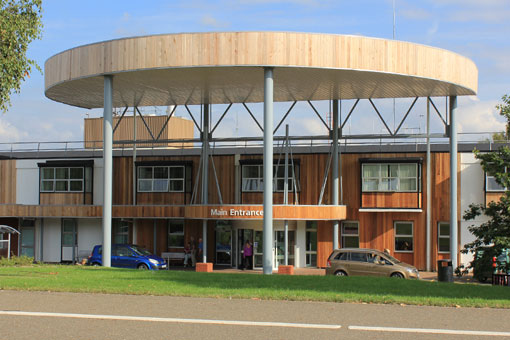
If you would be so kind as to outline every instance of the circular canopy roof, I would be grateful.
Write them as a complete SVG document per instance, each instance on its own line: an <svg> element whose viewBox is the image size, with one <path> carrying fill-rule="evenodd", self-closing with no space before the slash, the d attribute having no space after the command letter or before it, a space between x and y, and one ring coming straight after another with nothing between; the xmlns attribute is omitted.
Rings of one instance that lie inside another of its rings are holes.
<svg viewBox="0 0 510 340"><path fill-rule="evenodd" d="M467 58L446 50L405 42L356 36L281 32L228 32L224 33L199 33L156 35L107 41L73 48L49 58L45 64L45 94L50 99L75 106L89 108L103 108L103 75L114 75L114 106L154 106L211 103L263 102L263 67L274 67L274 100L278 101L441 96L476 94L478 72L474 63Z"/></svg>

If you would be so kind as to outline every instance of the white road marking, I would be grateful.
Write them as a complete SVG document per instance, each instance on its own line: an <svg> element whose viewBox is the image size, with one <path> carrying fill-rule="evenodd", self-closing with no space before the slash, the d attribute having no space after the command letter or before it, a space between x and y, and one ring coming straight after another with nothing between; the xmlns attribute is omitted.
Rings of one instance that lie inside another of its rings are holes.
<svg viewBox="0 0 510 340"><path fill-rule="evenodd" d="M130 316L108 315L83 314L65 313L32 312L17 311L0 311L0 315L22 316L39 317L73 318L80 319L116 320L131 321L154 322L180 323L199 324L210 324L223 325L246 326L273 327L301 328L324 329L330 329L335 330L341 328L341 325L315 324L294 323L272 322L241 321L233 320L196 319L174 318L148 317Z"/></svg>
<svg viewBox="0 0 510 340"><path fill-rule="evenodd" d="M357 326L348 326L348 330L374 331L375 332L390 332L413 333L440 334L459 335L484 336L503 336L510 337L510 332L483 331L463 330L436 329L416 328L408 328L386 327Z"/></svg>

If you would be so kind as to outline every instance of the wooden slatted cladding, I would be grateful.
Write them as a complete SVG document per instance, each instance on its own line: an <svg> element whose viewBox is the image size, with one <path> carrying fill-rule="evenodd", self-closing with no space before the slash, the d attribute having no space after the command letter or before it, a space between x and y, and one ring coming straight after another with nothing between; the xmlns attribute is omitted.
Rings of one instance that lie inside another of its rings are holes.
<svg viewBox="0 0 510 340"><path fill-rule="evenodd" d="M39 197L41 205L76 205L93 204L92 199L92 193L87 193L79 192L77 193L40 193Z"/></svg>
<svg viewBox="0 0 510 340"><path fill-rule="evenodd" d="M159 139L163 140L174 139L193 139L194 125L191 120L178 117L171 117L165 127L165 123L168 118L165 114L156 116L144 115L144 119L151 131L152 137L141 118L137 115L136 123L137 125L137 140L152 140L153 135L155 139L160 135ZM102 148L103 132L103 118L86 118L84 121L84 134L85 148ZM113 136L113 141L132 141L134 137L133 117L126 114L121 120L120 116L113 117L113 127L118 126ZM184 148L191 147L193 143L137 143L137 147L153 147ZM115 145L117 147L132 148L134 143L123 143Z"/></svg>
<svg viewBox="0 0 510 340"><path fill-rule="evenodd" d="M0 204L16 203L16 160L0 160L0 188L1 186L0 195Z"/></svg>

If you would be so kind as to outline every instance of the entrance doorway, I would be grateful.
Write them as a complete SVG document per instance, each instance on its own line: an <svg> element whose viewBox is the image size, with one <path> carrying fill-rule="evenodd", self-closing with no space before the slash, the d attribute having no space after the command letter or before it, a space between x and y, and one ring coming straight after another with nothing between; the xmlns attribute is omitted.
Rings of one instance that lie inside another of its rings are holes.
<svg viewBox="0 0 510 340"><path fill-rule="evenodd" d="M274 236L275 248L274 246L275 252L275 261L274 266L276 270L279 265L285 265L285 252L284 254L285 246L285 232L282 230L276 230ZM295 260L294 262L295 256L294 252L295 246L295 231L290 231L289 229L288 234L288 265L295 266Z"/></svg>
<svg viewBox="0 0 510 340"><path fill-rule="evenodd" d="M244 264L242 251L247 240L248 241L249 240L252 244L252 245L255 249L254 240L254 230L252 229L238 229L238 235L237 250L238 248L237 255L237 267L239 268L243 268ZM253 265L254 265L255 268L255 262ZM256 230L255 233L257 232Z"/></svg>
<svg viewBox="0 0 510 340"><path fill-rule="evenodd" d="M216 255L215 257L217 265L225 265L232 266L232 227L227 223L222 222L218 221L216 225Z"/></svg>

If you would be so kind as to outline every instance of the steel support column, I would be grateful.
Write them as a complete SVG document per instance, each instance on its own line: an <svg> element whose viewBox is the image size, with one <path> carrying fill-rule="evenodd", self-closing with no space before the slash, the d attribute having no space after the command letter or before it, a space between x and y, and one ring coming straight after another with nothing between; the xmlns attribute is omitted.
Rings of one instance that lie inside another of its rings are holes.
<svg viewBox="0 0 510 340"><path fill-rule="evenodd" d="M264 141L263 160L263 182L264 186L263 199L263 274L272 274L273 266L273 216L272 212L273 204L273 183L272 179L273 173L273 68L268 67L264 69Z"/></svg>
<svg viewBox="0 0 510 340"><path fill-rule="evenodd" d="M333 99L333 118L332 137L333 141L332 160L333 165L332 174L332 205L339 205L339 178L338 155L338 133L339 119L338 121L339 113L339 103L338 99ZM335 220L333 223L333 249L339 249L339 221Z"/></svg>
<svg viewBox="0 0 510 340"><path fill-rule="evenodd" d="M288 150L290 146L288 141L289 133L289 126L287 123L285 132L286 130L285 151L285 155L284 178L284 204L288 206L288 165L289 161L288 156ZM284 223L284 264L288 266L288 220L285 220Z"/></svg>
<svg viewBox="0 0 510 340"><path fill-rule="evenodd" d="M103 152L103 179L104 183L103 204L103 215L102 226L103 230L102 261L104 267L111 267L111 240L112 218L112 147L113 131L112 127L113 95L113 76L107 74L104 78L104 99Z"/></svg>
<svg viewBox="0 0 510 340"><path fill-rule="evenodd" d="M457 133L456 124L457 102L457 96L450 96L450 254L454 270L458 265L457 250L458 231L457 226L458 222L457 213Z"/></svg>
<svg viewBox="0 0 510 340"><path fill-rule="evenodd" d="M134 207L137 203L136 197L137 191L137 177L136 173L137 171L136 167L137 151L137 126L136 107L133 107L133 165L132 163L133 168L132 177L133 175L132 186L133 184L132 203ZM132 243L137 245L137 222L136 218L133 218L132 227Z"/></svg>
<svg viewBox="0 0 510 340"><path fill-rule="evenodd" d="M202 153L203 157L202 180L202 204L207 205L208 203L208 176L209 154L209 124L210 120L209 113L210 104L206 101L203 105L204 105L203 115L202 138ZM207 220L203 220L202 225L202 247L203 263L207 263Z"/></svg>
<svg viewBox="0 0 510 340"><path fill-rule="evenodd" d="M426 128L427 140L426 157L426 193L427 197L426 202L426 244L426 267L427 271L432 271L431 260L431 240L432 230L431 219L432 211L431 178L431 157L430 134L430 98L427 97L427 105Z"/></svg>

